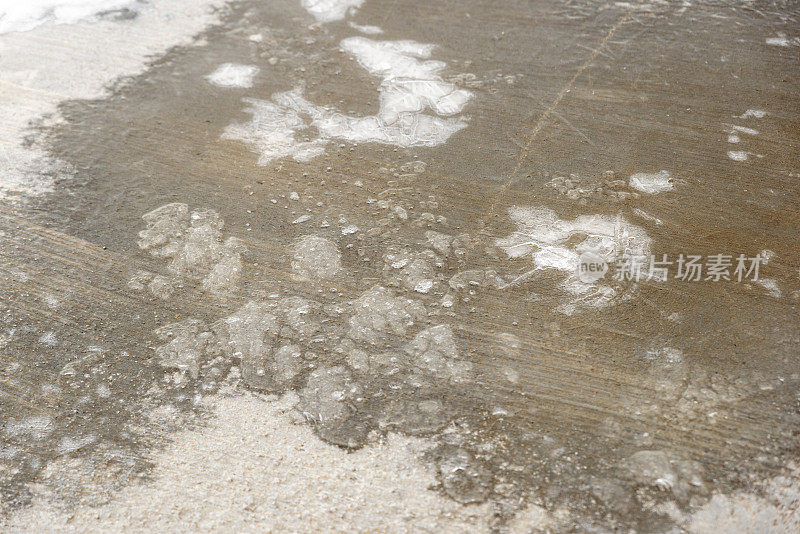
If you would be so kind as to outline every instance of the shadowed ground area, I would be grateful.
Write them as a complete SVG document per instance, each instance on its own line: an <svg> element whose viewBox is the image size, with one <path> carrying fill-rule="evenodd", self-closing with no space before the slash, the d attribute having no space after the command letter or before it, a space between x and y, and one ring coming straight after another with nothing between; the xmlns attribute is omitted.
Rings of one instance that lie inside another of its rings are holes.
<svg viewBox="0 0 800 534"><path fill-rule="evenodd" d="M227 3L194 39L152 57L142 71L116 80L102 96L58 99L57 112L30 125L26 144L43 154L27 168L50 190L0 200L0 493L4 528L22 531L46 524L62 530L154 529L484 531L792 532L800 526L798 454L800 364L800 264L797 238L799 137L797 4L789 2L510 2L378 0L331 2L269 0ZM581 272L589 260L609 268L601 277ZM112 24L135 24L138 5Z"/></svg>

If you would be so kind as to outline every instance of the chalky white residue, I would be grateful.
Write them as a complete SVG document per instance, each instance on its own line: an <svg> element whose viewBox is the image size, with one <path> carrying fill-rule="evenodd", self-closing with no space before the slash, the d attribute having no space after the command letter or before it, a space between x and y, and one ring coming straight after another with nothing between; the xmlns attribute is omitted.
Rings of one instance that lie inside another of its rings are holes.
<svg viewBox="0 0 800 534"><path fill-rule="evenodd" d="M603 307L609 304L616 295L615 289L599 280L593 283L582 282L577 275L581 254L591 253L612 264L623 254L629 255L631 262L641 265L650 257L651 240L643 229L629 223L621 216L591 215L578 217L571 221L559 219L553 210L541 207L513 207L508 210L510 216L517 226L517 231L505 238L497 239L495 244L511 258L530 256L534 263L533 272L545 269L555 269L568 274L561 286L571 296L571 300L556 310L569 315L580 306ZM586 236L581 242L574 245L568 243L573 236Z"/></svg>
<svg viewBox="0 0 800 534"><path fill-rule="evenodd" d="M747 119L745 118L755 118L760 119L766 116L767 112L762 110L754 109L748 109L741 115L737 118Z"/></svg>
<svg viewBox="0 0 800 534"><path fill-rule="evenodd" d="M101 13L117 10L133 6L138 0L29 0L27 1L8 1L0 3L0 33L17 32L27 31L48 22L59 24L73 24L83 20L90 19Z"/></svg>
<svg viewBox="0 0 800 534"><path fill-rule="evenodd" d="M380 27L371 25L360 25L355 23L351 21L352 22L348 22L349 26L365 34L370 35L375 35L382 34L383 30Z"/></svg>
<svg viewBox="0 0 800 534"><path fill-rule="evenodd" d="M296 137L298 131L306 129L307 125L296 111L275 104L268 101L248 98L243 100L251 105L245 111L252 114L253 119L247 123L230 125L223 133L222 139L240 140L260 154L258 165L265 165L275 159L290 156L297 161L306 162L317 156L322 154L328 141L324 139L318 139L311 141L298 141Z"/></svg>
<svg viewBox="0 0 800 534"><path fill-rule="evenodd" d="M797 44L800 40L796 39L789 39L786 35L782 34L778 34L778 36L765 39L766 44L768 45L784 47L788 47L794 44Z"/></svg>
<svg viewBox="0 0 800 534"><path fill-rule="evenodd" d="M364 0L301 0L302 7L316 18L317 22L330 22L344 19L350 9L354 10L358 8L362 5Z"/></svg>
<svg viewBox="0 0 800 534"><path fill-rule="evenodd" d="M672 177L668 171L663 170L657 173L638 173L631 176L629 180L630 187L639 191L649 194L656 194L664 191L668 191L673 189Z"/></svg>
<svg viewBox="0 0 800 534"><path fill-rule="evenodd" d="M782 296L782 292L775 279L760 279L755 282L767 289L767 290L771 296L775 298L779 298Z"/></svg>
<svg viewBox="0 0 800 534"><path fill-rule="evenodd" d="M747 161L749 154L745 151L729 151L727 154L730 159L736 161Z"/></svg>
<svg viewBox="0 0 800 534"><path fill-rule="evenodd" d="M258 67L250 65L244 65L232 63L224 63L218 67L215 71L206 77L209 82L220 87L235 87L248 88L252 87L254 77L259 71Z"/></svg>
<svg viewBox="0 0 800 534"><path fill-rule="evenodd" d="M348 116L334 109L316 105L305 99L301 88L273 95L273 102L251 99L245 100L253 106L245 110L253 114L253 120L245 124L236 124L226 129L223 138L243 141L261 154L258 164L263 165L277 158L290 156L299 161L306 161L322 153L329 139L335 139L358 143L374 142L404 147L442 145L454 133L466 127L466 121L462 117L453 117L462 111L473 94L441 80L439 73L447 66L441 61L428 60L434 46L411 41L374 41L360 36L342 40L341 48L353 55L359 63L371 73L382 78L379 93L380 108L376 115L361 117ZM298 132L311 126L316 127L319 136L316 140L296 141Z"/></svg>

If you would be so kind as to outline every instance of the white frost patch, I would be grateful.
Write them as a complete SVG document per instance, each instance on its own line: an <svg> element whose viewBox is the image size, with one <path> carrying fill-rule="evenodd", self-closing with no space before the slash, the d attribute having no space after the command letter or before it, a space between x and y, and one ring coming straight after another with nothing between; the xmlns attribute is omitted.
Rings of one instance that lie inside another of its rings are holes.
<svg viewBox="0 0 800 534"><path fill-rule="evenodd" d="M362 33L369 35L375 35L382 34L383 30L380 27L371 25L360 25L355 23L351 21L347 24L351 27Z"/></svg>
<svg viewBox="0 0 800 534"><path fill-rule="evenodd" d="M663 170L657 173L638 173L630 176L629 183L629 187L648 194L656 194L664 191L668 191L673 189L672 177L668 171Z"/></svg>
<svg viewBox="0 0 800 534"><path fill-rule="evenodd" d="M762 110L754 109L748 109L741 115L737 118L747 119L745 118L755 118L760 119L766 116L767 112Z"/></svg>
<svg viewBox="0 0 800 534"><path fill-rule="evenodd" d="M508 237L495 240L495 244L511 258L530 256L535 266L525 277L539 270L554 269L568 274L561 287L573 298L557 310L569 314L580 306L603 307L609 304L616 295L615 289L599 280L593 283L587 283L579 279L577 275L581 254L589 253L612 265L623 254L641 267L650 254L651 240L643 229L629 223L620 215L614 217L603 215L580 216L571 221L559 219L553 211L547 208L513 207L508 210L510 216L517 226L517 230ZM575 236L584 238L576 244L570 244Z"/></svg>
<svg viewBox="0 0 800 534"><path fill-rule="evenodd" d="M443 144L455 133L468 125L464 119L454 116L462 111L472 94L442 80L439 74L445 67L445 63L428 59L434 46L411 41L374 41L360 36L342 40L341 48L354 56L359 63L372 74L382 78L379 93L380 108L376 115L357 117L346 115L334 109L316 105L305 99L301 88L273 95L273 102L251 99L244 100L252 105L245 110L253 115L253 120L245 124L235 124L226 129L222 138L242 141L260 154L259 164L264 165L275 159L290 156L299 161L307 161L323 152L328 141L333 139L359 143L375 142L403 147L424 146L431 147ZM310 127L316 128L318 136L315 140L297 141L298 133Z"/></svg>
<svg viewBox="0 0 800 534"><path fill-rule="evenodd" d="M363 4L364 0L301 0L301 4L306 11L313 15L318 22L330 22L344 19L350 9L354 10L358 8Z"/></svg>
<svg viewBox="0 0 800 534"><path fill-rule="evenodd" d="M399 532L488 532L494 518L491 504L463 506L430 489L435 483L435 470L420 461L420 456L433 444L428 440L390 434L386 440L351 452L320 442L309 425L293 425L288 414L297 402L297 395L287 395L274 402L252 395L239 396L219 395L206 402L215 415L206 428L180 431L172 437L168 446L154 456L154 472L149 482L130 484L106 504L65 510L41 497L32 505L0 519L0 531L29 531L32 525L46 525L48 530L63 532L104 532L137 531L180 532L190 528L210 532L328 531Z"/></svg>
<svg viewBox="0 0 800 534"><path fill-rule="evenodd" d="M90 19L101 13L133 7L138 0L39 0L17 1L13 0L0 3L0 33L17 32L25 32L48 22L56 24L73 24L86 19Z"/></svg>
<svg viewBox="0 0 800 534"><path fill-rule="evenodd" d="M220 87L233 87L248 88L252 87L254 77L259 71L258 67L250 65L244 65L232 63L224 63L218 67L215 71L206 77L209 82Z"/></svg>
<svg viewBox="0 0 800 534"><path fill-rule="evenodd" d="M107 95L106 87L118 77L136 75L146 68L149 61L174 46L191 44L193 36L218 19L211 8L223 6L224 0L151 0L147 2L112 0L62 0L8 1L0 2L0 101L0 122L3 126L3 142L0 146L0 198L24 201L25 197L44 194L52 190L52 174L57 176L67 169L35 147L22 146L31 121L54 112L53 121L61 120L56 112L59 102L69 99L97 99ZM139 14L128 20L90 19L93 14L126 5ZM66 42L69 46L53 46Z"/></svg>
<svg viewBox="0 0 800 534"><path fill-rule="evenodd" d="M691 515L683 516L678 512L678 519L682 520L684 528L691 533L702 533L713 532L721 534L764 533L787 533L800 531L800 472L796 465L790 464L787 474L770 479L758 484L759 494L740 492L729 494L715 494L711 500Z"/></svg>
<svg viewBox="0 0 800 534"><path fill-rule="evenodd" d="M755 282L763 287L768 291L771 296L775 298L779 298L782 296L782 292L777 283L775 279L760 279L755 281Z"/></svg>
<svg viewBox="0 0 800 534"><path fill-rule="evenodd" d="M223 132L222 139L242 141L260 154L258 165L265 165L273 160L289 156L293 157L297 161L306 162L322 154L328 141L324 139L317 139L313 141L297 141L297 132L309 127L296 111L267 101L247 98L243 100L251 105L244 111L252 114L253 118L249 123L231 125Z"/></svg>
<svg viewBox="0 0 800 534"><path fill-rule="evenodd" d="M45 333L41 335L38 341L42 344L49 346L55 346L57 343L57 338L54 332L50 331Z"/></svg>
<svg viewBox="0 0 800 534"><path fill-rule="evenodd" d="M789 47L798 44L800 41L800 39L794 38L790 39L784 34L778 34L777 37L766 38L765 41L766 45L785 47Z"/></svg>
<svg viewBox="0 0 800 534"><path fill-rule="evenodd" d="M745 151L728 151L727 155L731 160L736 161L745 161L749 158L749 153Z"/></svg>

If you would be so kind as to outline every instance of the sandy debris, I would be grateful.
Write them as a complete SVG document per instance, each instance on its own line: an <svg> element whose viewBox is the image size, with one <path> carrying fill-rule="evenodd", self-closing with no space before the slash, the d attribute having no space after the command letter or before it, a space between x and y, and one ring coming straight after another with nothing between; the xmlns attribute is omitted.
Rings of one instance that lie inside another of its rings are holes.
<svg viewBox="0 0 800 534"><path fill-rule="evenodd" d="M352 453L327 445L314 436L309 425L292 425L287 414L297 402L297 395L289 394L277 400L250 395L216 396L207 401L217 414L206 429L178 432L170 446L154 458L153 482L128 486L109 502L99 507L82 506L68 511L41 500L10 518L3 528L11 532L28 532L36 525L48 525L50 530L66 532L152 531L169 532L190 530L248 532L257 531L432 531L443 532L488 531L492 514L489 505L462 506L429 489L435 482L433 469L420 463L421 452L431 444L422 439L390 435L387 442L372 444Z"/></svg>

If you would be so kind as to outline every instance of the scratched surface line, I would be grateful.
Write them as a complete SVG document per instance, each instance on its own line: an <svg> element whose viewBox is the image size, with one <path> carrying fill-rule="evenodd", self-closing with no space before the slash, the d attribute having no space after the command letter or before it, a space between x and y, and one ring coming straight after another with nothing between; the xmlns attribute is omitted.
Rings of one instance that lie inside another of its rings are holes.
<svg viewBox="0 0 800 534"><path fill-rule="evenodd" d="M621 18L614 24L578 70L561 90L551 104L542 114L534 125L529 134L512 171L501 189L493 199L488 211L481 219L484 222L493 215L497 204L516 178L523 164L527 159L534 141L558 106L572 88L579 77L589 68L618 29L630 19L634 8L629 8Z"/></svg>

